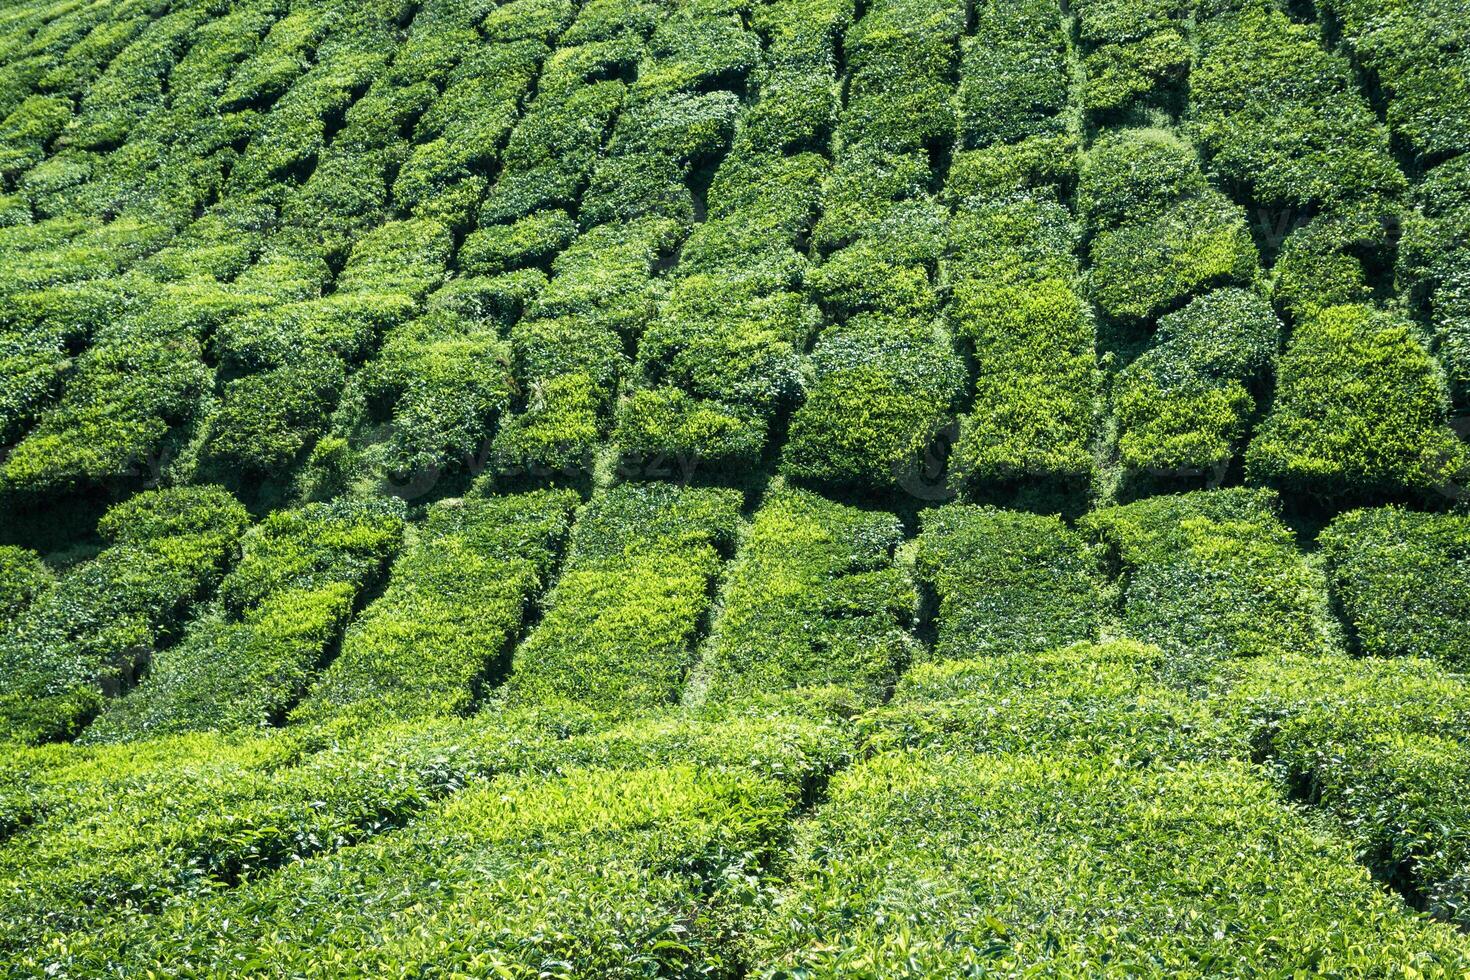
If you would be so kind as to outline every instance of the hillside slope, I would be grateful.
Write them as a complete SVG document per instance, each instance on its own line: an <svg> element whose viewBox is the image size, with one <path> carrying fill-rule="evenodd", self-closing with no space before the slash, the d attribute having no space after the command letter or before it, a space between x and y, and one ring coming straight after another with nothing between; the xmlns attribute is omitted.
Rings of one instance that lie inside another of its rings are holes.
<svg viewBox="0 0 1470 980"><path fill-rule="evenodd" d="M1470 965L1470 153L1470 22L1451 0L366 0L10 0L0 4L0 974L19 977L451 977L1463 976Z"/></svg>

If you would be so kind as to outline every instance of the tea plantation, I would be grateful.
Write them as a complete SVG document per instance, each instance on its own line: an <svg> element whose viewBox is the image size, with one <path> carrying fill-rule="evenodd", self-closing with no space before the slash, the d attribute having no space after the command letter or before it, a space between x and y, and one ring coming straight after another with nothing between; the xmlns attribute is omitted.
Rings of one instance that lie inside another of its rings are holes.
<svg viewBox="0 0 1470 980"><path fill-rule="evenodd" d="M0 978L477 978L1470 977L1470 6L1454 0L0 0Z"/></svg>

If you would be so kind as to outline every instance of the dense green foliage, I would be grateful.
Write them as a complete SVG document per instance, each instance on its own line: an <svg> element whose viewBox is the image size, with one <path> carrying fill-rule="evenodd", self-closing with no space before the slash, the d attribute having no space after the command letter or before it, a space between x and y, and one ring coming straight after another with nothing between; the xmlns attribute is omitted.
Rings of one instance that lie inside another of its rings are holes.
<svg viewBox="0 0 1470 980"><path fill-rule="evenodd" d="M1458 0L11 0L0 5L0 975L22 977L885 978L903 976L1470 976L1470 678L1470 288L1470 18Z"/></svg>

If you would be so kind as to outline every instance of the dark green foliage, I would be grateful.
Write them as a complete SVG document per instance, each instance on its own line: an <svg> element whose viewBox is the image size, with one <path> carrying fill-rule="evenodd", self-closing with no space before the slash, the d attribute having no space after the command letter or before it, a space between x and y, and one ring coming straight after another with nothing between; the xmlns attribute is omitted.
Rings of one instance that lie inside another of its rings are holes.
<svg viewBox="0 0 1470 980"><path fill-rule="evenodd" d="M511 373L511 348L500 336L495 319L440 309L388 331L376 359L366 366L359 378L364 396L377 415L390 419L391 430L384 446L384 462L390 471L401 474L464 466L477 459L489 441L499 416L508 408L517 389Z"/></svg>
<svg viewBox="0 0 1470 980"><path fill-rule="evenodd" d="M859 703L875 700L915 654L917 645L906 630L916 612L917 596L907 575L894 565L894 550L901 540L901 528L893 516L835 504L809 492L779 486L768 493L726 579L721 612L692 686L717 703L803 686L843 685Z"/></svg>
<svg viewBox="0 0 1470 980"><path fill-rule="evenodd" d="M230 496L214 486L148 491L110 509L98 525L99 534L112 544L96 558L67 574L18 617L10 630L0 637L0 738L28 743L70 738L100 709L106 695L117 691L159 643L175 634L189 608L212 589L236 552L237 542L247 523L246 511Z"/></svg>
<svg viewBox="0 0 1470 980"><path fill-rule="evenodd" d="M935 657L942 660L1002 654L1027 656L1097 636L1103 610L1101 566L1096 552L1058 518L961 504L924 512L915 563L916 575L937 599Z"/></svg>
<svg viewBox="0 0 1470 980"><path fill-rule="evenodd" d="M346 625L359 596L380 577L400 543L404 528L402 503L393 498L363 501L347 499L275 512L243 538L241 560L220 584L217 603L194 622L179 644L154 655L148 676L129 695L112 702L85 734L88 742L129 741L160 734L259 727L279 721L304 691L324 655Z"/></svg>
<svg viewBox="0 0 1470 980"><path fill-rule="evenodd" d="M1397 228L1397 213L1376 213L1374 209L1352 208L1318 217L1294 231L1285 239L1273 268L1272 301L1295 320L1307 320L1328 307L1370 302L1376 292L1372 280L1390 265Z"/></svg>
<svg viewBox="0 0 1470 980"><path fill-rule="evenodd" d="M269 475L293 462L315 434L323 430L345 375L340 363L329 358L290 364L234 380L224 386L219 412L213 416L205 450L214 460L242 474Z"/></svg>
<svg viewBox="0 0 1470 980"><path fill-rule="evenodd" d="M793 416L782 468L790 476L826 484L851 484L879 488L901 485L923 463L922 455L949 420L963 379L963 368L947 339L922 323L869 314L828 330L818 342L811 359L812 378L806 400Z"/></svg>
<svg viewBox="0 0 1470 980"><path fill-rule="evenodd" d="M1470 79L1465 70L1467 27L1463 9L1452 0L1388 4L1367 0L1323 0L1321 12L1332 18L1345 44L1369 72L1386 105L1387 124L1422 157L1431 158L1470 151Z"/></svg>
<svg viewBox="0 0 1470 980"><path fill-rule="evenodd" d="M733 544L740 503L739 494L728 490L686 489L655 483L628 484L597 493L579 516L573 532L568 562L547 602L546 616L516 652L507 692L513 704L544 706L570 702L613 712L637 711L669 704L677 697L710 604L710 588Z"/></svg>
<svg viewBox="0 0 1470 980"><path fill-rule="evenodd" d="M951 105L952 77L958 58L958 43L964 28L965 6L946 0L881 0L868 6L863 16L846 32L845 51L850 77L845 111L836 131L841 146L864 146L900 152L917 149L950 137L956 123Z"/></svg>
<svg viewBox="0 0 1470 980"><path fill-rule="evenodd" d="M1083 92L1084 107L1091 112L1108 113L1128 108L1137 102L1166 101L1185 79L1191 60L1191 46L1184 33L1189 5L1181 0L1086 0L1075 5L1083 54L1083 70L1086 77Z"/></svg>
<svg viewBox="0 0 1470 980"><path fill-rule="evenodd" d="M944 191L946 199L958 203L972 197L995 198L1018 192L1051 187L1064 197L1076 181L1079 159L1077 138L1070 134L1027 138L1019 143L1000 144L982 149L956 152L952 159Z"/></svg>
<svg viewBox="0 0 1470 980"><path fill-rule="evenodd" d="M326 670L291 717L300 723L350 720L364 726L397 720L463 713L471 706L476 682L488 674L517 638L529 606L546 585L562 547L577 498L570 493L546 491L518 496L443 501L431 507L427 522L395 565L388 589L347 632L341 654Z"/></svg>
<svg viewBox="0 0 1470 980"><path fill-rule="evenodd" d="M1386 494L1433 498L1452 491L1467 467L1467 451L1445 423L1450 401L1443 377L1411 325L1395 316L1364 306L1330 307L1298 325L1280 364L1275 404L1246 452L1247 478L1286 490L1339 499Z"/></svg>
<svg viewBox="0 0 1470 980"><path fill-rule="evenodd" d="M1286 14L1263 0L1246 0L1227 12L1200 18L1199 56L1190 78L1190 127L1212 167L1231 184L1246 189L1256 202L1271 207L1333 207L1352 202L1379 202L1399 195L1407 184L1390 153L1388 134L1356 88L1349 63L1323 46L1316 27L1293 23Z"/></svg>
<svg viewBox="0 0 1470 980"><path fill-rule="evenodd" d="M1282 326L1268 303L1252 292L1227 288L1198 297L1185 308L1160 319L1153 345L1118 374L1113 388L1121 462L1129 471L1154 474L1222 473L1242 446L1248 424L1255 413L1263 378L1275 362Z"/></svg>
<svg viewBox="0 0 1470 980"><path fill-rule="evenodd" d="M1074 490L1086 484L1095 465L1090 448L1098 382L1092 315L1080 292L1080 279L1073 250L1078 234L1065 209L1046 193L987 200L976 198L962 206L951 225L945 277L952 287L947 317L954 336L972 345L976 372L974 408L962 421L960 436L950 463L951 481L957 486L1002 486L1010 482L1048 480Z"/></svg>
<svg viewBox="0 0 1470 980"><path fill-rule="evenodd" d="M1456 392L1462 398L1470 389L1470 157L1460 157L1443 164L1429 172L1416 190L1417 208L1406 214L1397 272L1398 282L1434 326L1437 351Z"/></svg>
<svg viewBox="0 0 1470 980"><path fill-rule="evenodd" d="M1363 864L1379 878L1416 895L1434 916L1463 925L1470 905L1470 849L1466 848L1467 791L1470 787L1470 757L1464 741L1464 719L1470 707L1464 680L1432 662L1416 658L1370 659L1293 657L1242 664L1221 680L1221 696L1215 709L1241 741L1254 747L1286 786L1306 793L1311 804L1333 818Z"/></svg>
<svg viewBox="0 0 1470 980"><path fill-rule="evenodd" d="M467 274L493 274L548 262L572 241L576 233L576 224L562 211L548 210L535 213L512 224L493 226L475 231L467 237L458 254L459 267Z"/></svg>
<svg viewBox="0 0 1470 980"><path fill-rule="evenodd" d="M1463 626L1470 618L1470 517L1422 514L1391 507L1351 512L1336 519L1320 536L1335 597L1352 629L1354 639L1361 652L1375 656L1413 656L1440 661L1458 670L1470 662L1470 640Z"/></svg>
<svg viewBox="0 0 1470 980"><path fill-rule="evenodd" d="M1089 275L1092 296L1106 316L1122 321L1145 321L1213 287L1250 284L1257 272L1257 254L1242 212L1222 195L1210 189L1191 146L1164 129L1120 130L1102 137L1083 158L1078 181L1079 208L1094 236L1091 246L1093 267Z"/></svg>
<svg viewBox="0 0 1470 980"><path fill-rule="evenodd" d="M1094 512L1081 519L1080 528L1105 546L1122 573L1122 618L1129 635L1168 650L1179 670L1213 669L1219 659L1291 652L1327 652L1336 640L1328 619L1325 580L1298 552L1293 535L1276 516L1277 500L1270 491L1240 488L1156 497Z"/></svg>
<svg viewBox="0 0 1470 980"><path fill-rule="evenodd" d="M43 597L53 584L56 577L41 561L36 554L25 549L12 546L0 546L0 630L8 627L36 600Z"/></svg>
<svg viewBox="0 0 1470 980"><path fill-rule="evenodd" d="M976 5L974 28L962 43L964 52L956 101L960 139L966 148L982 148L998 143L1013 143L1028 137L1056 135L1064 128L1069 79L1066 58L1066 43L1059 6L1046 0L1003 0Z"/></svg>

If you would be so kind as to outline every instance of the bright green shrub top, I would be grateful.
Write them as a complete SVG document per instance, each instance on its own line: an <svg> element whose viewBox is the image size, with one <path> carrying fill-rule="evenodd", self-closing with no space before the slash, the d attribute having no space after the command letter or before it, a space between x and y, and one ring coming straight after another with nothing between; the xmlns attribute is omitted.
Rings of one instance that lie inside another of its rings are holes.
<svg viewBox="0 0 1470 980"><path fill-rule="evenodd" d="M1376 656L1414 656L1439 661L1456 668L1470 663L1470 639L1464 627L1470 619L1470 518L1458 515L1430 515L1393 507L1355 511L1338 517L1320 536L1335 594L1352 629L1354 639L1363 653Z"/></svg>
<svg viewBox="0 0 1470 980"><path fill-rule="evenodd" d="M155 655L148 675L131 693L111 703L86 733L86 741L127 741L164 733L261 727L279 722L304 691L330 645L336 641L355 610L359 596L377 580L400 545L404 527L402 502L394 498L342 500L274 512L243 538L241 559L219 585L218 603L193 622L179 644Z"/></svg>
<svg viewBox="0 0 1470 980"><path fill-rule="evenodd" d="M54 584L55 576L43 563L38 555L26 549L13 546L0 546L0 630L7 626L19 617L21 613Z"/></svg>
<svg viewBox="0 0 1470 980"><path fill-rule="evenodd" d="M942 660L996 654L1028 655L1096 636L1103 609L1101 570L1096 553L1058 518L959 504L924 512L915 563L917 576L938 598L935 656Z"/></svg>
<svg viewBox="0 0 1470 980"><path fill-rule="evenodd" d="M1255 413L1264 375L1274 364L1282 327L1270 305L1256 294L1238 289L1222 289L1198 297L1183 309L1160 319L1153 346L1118 373L1114 389L1121 461L1129 469L1160 474L1183 472L1222 473L1243 443L1249 421Z"/></svg>
<svg viewBox="0 0 1470 980"><path fill-rule="evenodd" d="M1354 863L1351 849L1278 800L1274 786L1245 764L1193 763L1158 769L1135 769L1063 755L987 755L887 752L834 777L827 802L801 829L794 844L790 884L760 925L756 975L872 978L958 976L985 971L1076 976L1115 971L1188 976L1324 970L1365 976L1395 973L1412 963L1426 972L1463 970L1470 952L1454 929L1421 920Z"/></svg>
<svg viewBox="0 0 1470 980"><path fill-rule="evenodd" d="M1467 451L1445 424L1449 401L1443 377L1411 324L1394 315L1362 305L1327 308L1298 326L1279 364L1275 404L1246 453L1247 478L1256 482L1333 499L1351 499L1384 494L1435 498L1451 491L1467 466Z"/></svg>
<svg viewBox="0 0 1470 980"><path fill-rule="evenodd" d="M1333 819L1355 850L1355 857L1379 878L1422 897L1428 911L1439 917L1463 925L1470 902L1467 880L1470 857L1463 832L1467 819L1467 789L1470 785L1470 756L1464 742L1464 720L1470 705L1464 680L1431 661L1414 658L1370 659L1293 657L1240 664L1221 680L1221 699L1215 710L1232 733L1264 759L1287 787L1310 787L1312 802Z"/></svg>
<svg viewBox="0 0 1470 980"><path fill-rule="evenodd" d="M710 603L712 584L733 544L741 497L735 491L676 487L662 484L625 484L596 494L580 514L573 530L568 562L548 599L545 617L516 651L507 688L511 704L542 707L569 701L596 710L629 711L671 704L679 693Z"/></svg>
<svg viewBox="0 0 1470 980"><path fill-rule="evenodd" d="M1278 503L1272 492L1239 488L1151 498L1094 512L1081 519L1080 528L1107 546L1123 572L1122 621L1130 636L1159 645L1176 658L1179 670L1212 669L1214 661L1224 658L1294 652L1327 652L1337 640L1328 618L1324 577L1298 551L1293 533L1274 514Z"/></svg>
<svg viewBox="0 0 1470 980"><path fill-rule="evenodd" d="M323 672L292 716L294 722L308 723L347 718L373 724L412 718L465 713L472 705L478 683L496 683L497 673L519 634L527 610L550 577L564 542L577 497L568 491L545 491L507 497L454 499L437 503L395 567L386 592L348 630L339 655Z"/></svg>
<svg viewBox="0 0 1470 980"><path fill-rule="evenodd" d="M916 653L916 643L907 631L917 609L917 595L905 572L894 566L894 550L903 537L897 520L889 515L835 504L809 492L779 486L768 493L725 580L721 610L692 686L713 701L727 701L802 686L844 685L860 700L874 700Z"/></svg>

